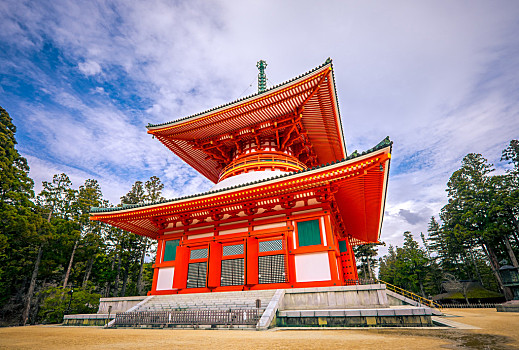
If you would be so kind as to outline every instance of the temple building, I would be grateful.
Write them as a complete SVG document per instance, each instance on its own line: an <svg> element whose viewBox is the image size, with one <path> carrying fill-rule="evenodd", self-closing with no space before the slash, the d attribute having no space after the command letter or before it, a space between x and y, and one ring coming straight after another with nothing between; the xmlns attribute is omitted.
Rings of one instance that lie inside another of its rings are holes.
<svg viewBox="0 0 519 350"><path fill-rule="evenodd" d="M158 241L151 295L349 285L358 279L353 246L379 242L384 210L392 143L387 138L366 152L347 154L343 134L331 59L324 64L289 81L267 89L265 85L265 61L259 61L258 93L195 115L158 125L148 125L148 132L184 161L216 185L207 192L145 205L130 205L112 208L92 208L91 220L96 220Z"/></svg>

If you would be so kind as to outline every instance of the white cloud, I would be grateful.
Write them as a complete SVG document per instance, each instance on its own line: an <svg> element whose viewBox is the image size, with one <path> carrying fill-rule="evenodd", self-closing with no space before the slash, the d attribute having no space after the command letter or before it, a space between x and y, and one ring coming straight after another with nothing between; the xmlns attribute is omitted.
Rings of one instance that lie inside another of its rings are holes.
<svg viewBox="0 0 519 350"><path fill-rule="evenodd" d="M79 70L84 74L88 76L96 75L102 72L101 66L97 62L93 61L87 61L85 62L80 62L78 65Z"/></svg>
<svg viewBox="0 0 519 350"><path fill-rule="evenodd" d="M240 96L257 74L255 62L266 58L269 84L277 84L315 67L328 57L332 57L348 151L369 149L387 135L395 142L382 237L388 243L401 244L403 231L425 232L430 216L437 214L446 201L445 186L451 173L459 167L462 157L469 152L481 153L495 163L509 140L519 135L519 116L517 82L519 78L519 42L517 38L519 9L514 2L459 1L455 2L424 1L360 2L263 1L259 2L227 1L207 1L174 2L155 0L147 3L115 1L105 2L81 2L65 0L47 4L11 0L0 4L0 12L9 13L0 40L25 50L41 46L49 38L63 57L86 76L100 75L105 83L113 85L113 90L98 85L85 97L66 76L61 81L45 72L37 63L9 60L2 61L5 69L24 71L33 84L44 87L56 106L51 106L35 101L24 105L24 120L18 124L27 128L19 146L30 155L31 164L40 160L37 167L42 174L48 168L49 176L64 164L86 176L102 178L114 202L129 189L134 181L158 174L166 183L165 195L173 197L207 189L211 185L158 142L146 135L145 124L169 121L228 102ZM32 150L28 142L41 139L47 144L45 149ZM132 100L135 95L147 102L126 106L121 100Z"/></svg>

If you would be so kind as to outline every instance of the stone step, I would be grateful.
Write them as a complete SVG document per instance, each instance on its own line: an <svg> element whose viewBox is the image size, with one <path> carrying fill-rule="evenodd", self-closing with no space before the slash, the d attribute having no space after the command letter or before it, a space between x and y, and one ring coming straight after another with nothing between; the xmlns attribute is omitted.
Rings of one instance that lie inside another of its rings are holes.
<svg viewBox="0 0 519 350"><path fill-rule="evenodd" d="M155 296L134 311L163 311L186 310L216 310L239 309L247 309L256 308L256 300L261 300L261 306L260 310L264 311L274 295L276 290L267 290L263 291L244 291L222 292L209 293L189 294L181 294L163 295Z"/></svg>

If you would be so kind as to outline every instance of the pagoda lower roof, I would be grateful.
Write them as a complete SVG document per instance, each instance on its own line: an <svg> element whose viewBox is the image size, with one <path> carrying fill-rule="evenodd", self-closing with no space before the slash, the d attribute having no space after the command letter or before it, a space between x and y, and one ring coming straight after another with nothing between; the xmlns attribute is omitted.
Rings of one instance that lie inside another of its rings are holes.
<svg viewBox="0 0 519 350"><path fill-rule="evenodd" d="M254 138L252 135L263 137L276 137L276 132L285 132L290 129L285 122L283 130L276 120L291 118L293 119L302 118L301 132L307 137L319 164L329 163L342 159L347 155L344 141L331 60L329 58L324 64L291 80L273 87L267 90L191 116L167 123L147 126L148 132L156 137L173 152L211 181L216 183L223 167L219 159L210 158L197 143L216 142L224 147L232 148L236 139Z"/></svg>
<svg viewBox="0 0 519 350"><path fill-rule="evenodd" d="M157 239L160 229L159 221L173 222L183 215L204 212L217 207L234 206L249 202L274 198L292 193L333 186L335 189L333 194L337 209L344 223L346 234L362 242L378 242L383 218L392 142L387 137L376 146L360 154L356 153L341 160L301 171L276 176L266 179L184 197L146 204L125 205L121 207L99 208L92 206L90 220L103 222L136 234Z"/></svg>

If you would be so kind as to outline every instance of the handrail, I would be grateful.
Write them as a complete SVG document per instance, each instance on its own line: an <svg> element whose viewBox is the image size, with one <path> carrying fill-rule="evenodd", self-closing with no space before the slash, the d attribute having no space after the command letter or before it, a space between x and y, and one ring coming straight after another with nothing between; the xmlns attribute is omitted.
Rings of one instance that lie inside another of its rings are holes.
<svg viewBox="0 0 519 350"><path fill-rule="evenodd" d="M245 157L241 160L237 162L232 162L223 169L222 172L223 173L228 171L239 166L252 163L270 161L274 162L278 162L296 165L305 168L303 167L307 167L295 157L287 156L271 155L260 154L256 155Z"/></svg>
<svg viewBox="0 0 519 350"><path fill-rule="evenodd" d="M431 307L439 309L441 311L442 307L440 304L428 299L411 292L404 289L391 284L381 280L378 280L378 282L385 284L387 289L388 289L403 296L413 300L421 304Z"/></svg>

